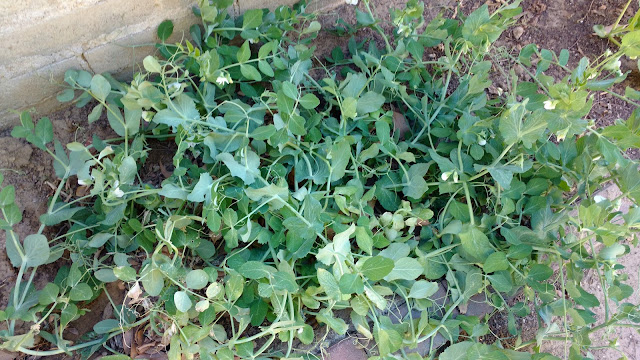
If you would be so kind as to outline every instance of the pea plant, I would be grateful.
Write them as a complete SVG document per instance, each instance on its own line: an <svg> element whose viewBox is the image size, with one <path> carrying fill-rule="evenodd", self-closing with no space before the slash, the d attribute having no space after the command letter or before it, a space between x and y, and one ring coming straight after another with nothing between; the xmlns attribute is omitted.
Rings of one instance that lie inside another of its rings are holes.
<svg viewBox="0 0 640 360"><path fill-rule="evenodd" d="M638 242L635 234L640 226L640 173L625 151L640 147L639 92L630 88L620 95L614 89L628 75L620 71L619 57L640 54L639 29L623 36L617 51L572 62L568 51L555 52L530 44L517 53L491 46L521 11L516 0L490 13L486 5L456 20L439 16L425 24L422 3L410 0L404 9L392 9L393 34L387 34L365 0L355 9L357 24L341 24L334 33L352 36L365 27L372 29L379 41L350 38L346 49L336 47L330 54L316 55L314 41L322 28L303 3L274 10L249 10L235 20L227 13L231 0L201 0L194 11L202 20L181 43L168 43L174 26L168 20L159 26L157 53L144 59L143 68L130 83L117 81L108 75L69 70L59 100L92 107L88 123L104 118L118 137L62 144L53 138L52 123L45 117L35 123L27 112L12 133L51 155L59 184L37 232L21 240L11 227L22 220L12 185L0 190L1 226L7 233L7 253L18 274L6 308L0 314L7 327L0 332L0 348L40 356L77 353L84 359L99 351L112 351L111 359L129 358L111 345L111 339L136 328L161 339L169 359L221 359L320 358L328 332L370 340L372 359L423 359L414 348L426 342L431 359L558 359L540 351L544 341L566 341L565 359L590 359L593 347L616 347L614 328L640 326L639 306L628 302L633 290L618 261ZM629 118L599 129L590 115L595 92L613 93L636 108ZM481 293L496 312L505 315L509 335L489 344L481 339L492 332L486 318L456 314ZM92 332L71 343L66 330L85 314L89 304L103 292L110 299L114 316L96 323ZM156 184L142 168L158 141L173 144L172 171ZM33 282L37 268L55 261L63 263L54 280L38 290ZM596 273L603 289L603 302L580 285L587 271ZM538 326L537 336L523 339L516 320L534 313ZM104 289L112 282L126 283L125 301L115 302ZM85 195L64 199L59 196L66 181L85 187ZM606 200L595 192L609 182L622 191L620 198ZM63 227L62 235L48 239L43 231L49 226ZM623 197L635 203L626 214L617 210ZM432 340L441 335L451 344L442 350ZM522 66L530 81L518 77L513 67ZM605 318L596 318L594 308L604 306ZM408 311L398 315L392 310L404 306Z"/></svg>

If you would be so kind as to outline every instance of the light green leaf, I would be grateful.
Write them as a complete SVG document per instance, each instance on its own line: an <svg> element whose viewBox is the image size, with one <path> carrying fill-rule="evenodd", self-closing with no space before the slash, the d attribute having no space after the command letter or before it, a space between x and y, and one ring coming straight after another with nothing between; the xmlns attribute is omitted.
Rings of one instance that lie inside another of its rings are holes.
<svg viewBox="0 0 640 360"><path fill-rule="evenodd" d="M330 153L331 154L327 157L331 159L332 175L330 181L335 181L340 179L344 176L346 172L346 168L349 162L351 153L351 149L349 144L345 138L332 146Z"/></svg>
<svg viewBox="0 0 640 360"><path fill-rule="evenodd" d="M137 173L137 164L135 160L134 160L132 156L126 156L122 161L118 169L119 175L119 180L120 184L131 184L135 181L135 176Z"/></svg>
<svg viewBox="0 0 640 360"><path fill-rule="evenodd" d="M327 295L329 297L336 300L340 300L342 294L338 283L333 275L329 272L324 269L320 268L317 271L317 277L320 284Z"/></svg>
<svg viewBox="0 0 640 360"><path fill-rule="evenodd" d="M458 235L460 238L464 257L472 261L484 263L488 257L493 251L493 249L486 235L480 230L477 227L466 224L463 227L462 232Z"/></svg>
<svg viewBox="0 0 640 360"><path fill-rule="evenodd" d="M245 41L238 51L237 54L237 59L239 63L243 63L250 59L251 53L249 46L249 41Z"/></svg>
<svg viewBox="0 0 640 360"><path fill-rule="evenodd" d="M153 56L149 55L144 58L143 63L145 70L151 73L158 73L162 72L162 68L159 63L157 59Z"/></svg>
<svg viewBox="0 0 640 360"><path fill-rule="evenodd" d="M280 271L276 271L273 275L272 283L275 290L283 291L287 291L291 293L295 293L298 289L298 286L295 280L295 278L292 272Z"/></svg>
<svg viewBox="0 0 640 360"><path fill-rule="evenodd" d="M209 173L201 173L199 179L199 180L194 187L191 193L187 196L187 200L194 202L208 202L211 198L211 188L213 185L213 179Z"/></svg>
<svg viewBox="0 0 640 360"><path fill-rule="evenodd" d="M394 261L390 259L380 256L375 256L368 259L363 263L361 270L362 274L371 281L378 281L382 279L386 276L393 270L394 266Z"/></svg>
<svg viewBox="0 0 640 360"><path fill-rule="evenodd" d="M352 293L361 294L364 292L364 283L359 275L355 274L346 273L340 277L339 284L340 291L344 294L354 294Z"/></svg>
<svg viewBox="0 0 640 360"><path fill-rule="evenodd" d="M144 288L147 293L151 296L158 296L164 287L164 276L162 272L158 269L151 269L151 266L147 266L145 269L141 275L141 281Z"/></svg>
<svg viewBox="0 0 640 360"><path fill-rule="evenodd" d="M245 12L243 16L243 29L253 29L258 27L262 25L263 11L260 9L250 9Z"/></svg>
<svg viewBox="0 0 640 360"><path fill-rule="evenodd" d="M367 253L367 254L372 255L373 245L373 240L364 227L360 226L356 228L355 233L356 242L359 248Z"/></svg>
<svg viewBox="0 0 640 360"><path fill-rule="evenodd" d="M405 185L403 189L403 193L408 197L416 199L420 199L428 189L427 183L424 178L430 167L431 163L419 163L411 166L408 171L409 179L405 179Z"/></svg>
<svg viewBox="0 0 640 360"><path fill-rule="evenodd" d="M188 295L185 291L177 291L174 295L174 302L177 310L183 312L187 312L192 306L192 302Z"/></svg>
<svg viewBox="0 0 640 360"><path fill-rule="evenodd" d="M553 274L553 270L549 266L542 264L534 264L530 269L527 275L529 278L535 281L544 281L550 278Z"/></svg>
<svg viewBox="0 0 640 360"><path fill-rule="evenodd" d="M208 283L209 279L208 275L204 270L200 269L192 270L187 274L185 281L186 285L189 289L198 290L204 288Z"/></svg>
<svg viewBox="0 0 640 360"><path fill-rule="evenodd" d="M160 124L165 124L174 127L181 125L188 126L190 122L195 121L200 119L200 115L193 100L188 96L184 94L180 94L166 104L168 105L167 109L161 110L154 116L153 121Z"/></svg>
<svg viewBox="0 0 640 360"><path fill-rule="evenodd" d="M50 254L50 250L47 238L43 235L39 234L32 234L27 236L24 240L23 245L25 254L25 258L23 260L26 264L27 267L34 267L42 265L46 263L48 259Z"/></svg>
<svg viewBox="0 0 640 360"><path fill-rule="evenodd" d="M357 105L356 110L357 114L361 116L366 114L380 110L385 101L385 97L382 95L372 91L367 92L357 100Z"/></svg>
<svg viewBox="0 0 640 360"><path fill-rule="evenodd" d="M404 257L395 261L394 266L392 270L385 278L386 280L391 281L400 279L403 280L414 280L422 274L424 270L423 266L419 263L416 259L408 257Z"/></svg>
<svg viewBox="0 0 640 360"><path fill-rule="evenodd" d="M247 64L241 64L240 66L241 74L246 78L250 80L258 81L262 81L262 77L259 72L253 65Z"/></svg>
<svg viewBox="0 0 640 360"><path fill-rule="evenodd" d="M176 199L187 200L189 193L186 189L177 187L176 185L169 183L163 184L161 189L158 193L159 195L164 197Z"/></svg>
<svg viewBox="0 0 640 360"><path fill-rule="evenodd" d="M100 101L104 102L111 91L111 86L107 79L103 75L97 74L92 77L91 83L91 91L93 96Z"/></svg>
<svg viewBox="0 0 640 360"><path fill-rule="evenodd" d="M505 270L509 268L509 263L504 252L495 252L488 256L488 257L484 263L483 269L486 274L496 271Z"/></svg>
<svg viewBox="0 0 640 360"><path fill-rule="evenodd" d="M444 352L439 356L439 360L470 360L467 355L467 351L474 343L466 341L464 342L456 343L446 348Z"/></svg>
<svg viewBox="0 0 640 360"><path fill-rule="evenodd" d="M53 283L47 283L43 289L39 293L38 297L38 301L40 305L47 305L55 302L59 294L59 286Z"/></svg>
<svg viewBox="0 0 640 360"><path fill-rule="evenodd" d="M528 99L525 99L522 103L512 104L510 108L503 113L499 122L499 130L507 145L515 144L521 141L526 148L530 148L542 135L547 127L547 123L542 112L537 112L525 118L526 110Z"/></svg>
<svg viewBox="0 0 640 360"><path fill-rule="evenodd" d="M332 312L330 309L324 308L316 315L316 319L318 322L326 324L339 335L343 335L348 331L348 326L343 319L334 317Z"/></svg>
<svg viewBox="0 0 640 360"><path fill-rule="evenodd" d="M93 326L93 330L98 334L106 334L112 331L120 328L120 322L114 319L107 319L101 321L97 323Z"/></svg>
<svg viewBox="0 0 640 360"><path fill-rule="evenodd" d="M243 180L246 185L250 185L255 181L255 177L260 175L260 172L258 168L260 164L260 159L258 155L252 151L248 150L245 152L246 156L239 161L241 162L236 161L230 153L222 153L217 155L216 159L223 162L229 170L232 176L235 176Z"/></svg>
<svg viewBox="0 0 640 360"><path fill-rule="evenodd" d="M303 96L299 101L301 106L306 109L313 109L317 107L320 103L319 99L314 94L308 93Z"/></svg>
<svg viewBox="0 0 640 360"><path fill-rule="evenodd" d="M410 292L408 296L409 298L424 299L428 298L434 294L438 291L438 284L435 282L430 282L423 280L417 280L412 286Z"/></svg>
<svg viewBox="0 0 640 360"><path fill-rule="evenodd" d="M238 268L239 273L246 278L255 280L263 278L268 278L272 276L272 274L276 272L276 270L274 267L265 265L263 262L257 261L247 261Z"/></svg>
<svg viewBox="0 0 640 360"><path fill-rule="evenodd" d="M86 301L91 299L93 295L93 291L89 285L85 283L79 283L71 288L70 295L70 299L73 301Z"/></svg>

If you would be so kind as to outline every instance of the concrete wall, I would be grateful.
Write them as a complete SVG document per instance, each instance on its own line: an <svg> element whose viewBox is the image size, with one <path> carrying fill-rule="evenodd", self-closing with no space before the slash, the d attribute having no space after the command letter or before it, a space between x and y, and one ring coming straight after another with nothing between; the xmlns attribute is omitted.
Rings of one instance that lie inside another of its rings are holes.
<svg viewBox="0 0 640 360"><path fill-rule="evenodd" d="M174 33L170 41L179 41L191 25L198 22L192 11L195 0L0 0L0 82L0 131L14 125L18 117L10 110L20 110L34 108L41 115L61 107L54 96L60 91L64 72L69 69L83 69L93 73L110 72L122 79L130 78L146 55L153 52L157 27L165 18L174 21ZM232 11L235 16L250 8L274 8L281 4L292 4L297 0L235 0ZM316 11L341 2L337 0L316 0L310 7Z"/></svg>

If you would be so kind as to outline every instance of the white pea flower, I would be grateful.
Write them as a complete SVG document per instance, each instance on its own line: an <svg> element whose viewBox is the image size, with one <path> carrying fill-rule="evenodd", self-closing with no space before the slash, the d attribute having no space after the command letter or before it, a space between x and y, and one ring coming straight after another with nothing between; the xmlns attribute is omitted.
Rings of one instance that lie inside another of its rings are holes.
<svg viewBox="0 0 640 360"><path fill-rule="evenodd" d="M358 0L345 0L345 3L349 5L356 5L358 4Z"/></svg>
<svg viewBox="0 0 640 360"><path fill-rule="evenodd" d="M225 76L218 76L218 79L217 77L216 82L217 84L223 86L221 85L227 84L229 83Z"/></svg>
<svg viewBox="0 0 640 360"><path fill-rule="evenodd" d="M442 181L447 181L451 175L452 173L452 171L448 171L450 172L445 172L441 174L441 177Z"/></svg>
<svg viewBox="0 0 640 360"><path fill-rule="evenodd" d="M80 179L78 179L78 185L84 186L82 185L87 185L87 184L84 180Z"/></svg>
<svg viewBox="0 0 640 360"><path fill-rule="evenodd" d="M248 42L251 44L254 44L259 41L256 39L251 38L247 40L249 41Z"/></svg>
<svg viewBox="0 0 640 360"><path fill-rule="evenodd" d="M118 187L114 190L113 194L117 197L120 198L124 196L124 192Z"/></svg>
<svg viewBox="0 0 640 360"><path fill-rule="evenodd" d="M555 109L558 102L558 100L548 100L544 101L544 108L547 110L551 110Z"/></svg>
<svg viewBox="0 0 640 360"><path fill-rule="evenodd" d="M175 82L168 85L168 89L172 91L176 91L180 89L181 88L181 84L179 82Z"/></svg>
<svg viewBox="0 0 640 360"><path fill-rule="evenodd" d="M478 141L478 145L482 146L486 145L486 140L482 138Z"/></svg>
<svg viewBox="0 0 640 360"><path fill-rule="evenodd" d="M594 195L594 201L597 203L604 202L602 201L608 200L606 198L600 195L596 195L595 197Z"/></svg>
<svg viewBox="0 0 640 360"><path fill-rule="evenodd" d="M234 82L233 81L230 76L229 73L225 72L220 72L216 79L216 83L220 86L222 86L226 84L230 84Z"/></svg>
<svg viewBox="0 0 640 360"><path fill-rule="evenodd" d="M299 333L297 334L302 334L303 332L303 328L299 328L297 332Z"/></svg>

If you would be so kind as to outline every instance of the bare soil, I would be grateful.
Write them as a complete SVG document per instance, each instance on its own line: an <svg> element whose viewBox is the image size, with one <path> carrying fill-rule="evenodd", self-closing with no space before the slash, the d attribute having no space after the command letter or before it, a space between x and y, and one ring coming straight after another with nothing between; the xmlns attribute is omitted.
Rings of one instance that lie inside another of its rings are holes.
<svg viewBox="0 0 640 360"><path fill-rule="evenodd" d="M557 52L567 48L571 54L570 65L575 64L583 56L595 58L606 50L609 44L593 35L592 26L598 24L610 25L614 22L626 0L523 0L522 5L524 11L512 29L504 33L497 45L515 52L528 43L534 43ZM5 176L4 185L13 184L16 188L16 202L23 211L23 221L15 228L21 239L36 231L40 225L39 216L43 213L58 181L54 175L51 157L21 140L13 139L7 131L0 134L0 170ZM90 125L86 121L90 107L80 108L70 107L49 115L54 125L55 137L64 144L73 141L86 142L94 133L103 138L113 136L104 118ZM597 94L591 115L599 125L606 125L627 117L632 109L623 102L605 94ZM429 20L442 11L447 17L459 13L467 14L486 2L481 0L426 0L425 15ZM0 235L0 306L5 306L17 272L8 261L5 250L5 235L3 231ZM158 152L153 152L144 170L159 176L165 171L170 171L171 161L162 152L171 153L167 144L158 144ZM320 20L324 28L331 28L340 17L349 23L355 23L354 11L349 5L341 5L320 15ZM621 349L632 359L640 359L640 336L631 329L619 330ZM629 284L637 288L640 265L640 249L635 249L623 261L625 273L629 274ZM386 19L385 29L389 29L389 9L404 6L405 0L372 0L372 5L379 18ZM328 54L336 45L346 48L346 39L323 33L316 44L320 53ZM535 337L537 323L533 317L521 320L519 325L527 338ZM637 65L633 62L622 64L634 73L622 86L639 87ZM506 334L506 317L498 316L491 320L492 330L497 334ZM547 344L543 349L565 359L565 346L561 344ZM583 285L587 291L601 294L600 284L588 275ZM89 325L102 320L102 308L87 315L83 321ZM600 351L595 354L597 359L618 359L621 354L611 351ZM58 265L51 265L49 271L40 271L40 284L52 278ZM488 5L493 9L500 5L501 0L488 0ZM55 228L48 231L50 239L65 228ZM628 155L638 159L638 149L632 149ZM67 184L65 191L74 192L75 184ZM376 38L374 32L365 32L360 36ZM637 7L628 10L625 19L636 11ZM603 318L603 308L596 311L599 319ZM632 300L640 301L636 293Z"/></svg>

